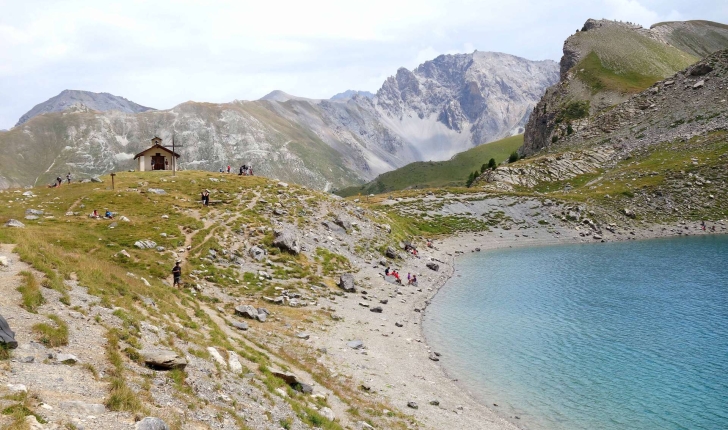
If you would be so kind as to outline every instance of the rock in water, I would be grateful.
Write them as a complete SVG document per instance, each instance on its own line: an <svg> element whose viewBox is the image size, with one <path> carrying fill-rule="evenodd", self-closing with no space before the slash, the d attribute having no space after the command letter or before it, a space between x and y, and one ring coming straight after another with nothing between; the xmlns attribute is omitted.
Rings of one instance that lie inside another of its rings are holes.
<svg viewBox="0 0 728 430"><path fill-rule="evenodd" d="M426 265L428 268L434 271L439 271L439 265L436 263L432 262L428 262Z"/></svg>
<svg viewBox="0 0 728 430"><path fill-rule="evenodd" d="M294 254L299 254L301 250L298 238L296 234L291 229L287 228L279 229L274 231L275 238L272 244L280 249L285 250Z"/></svg>
<svg viewBox="0 0 728 430"><path fill-rule="evenodd" d="M146 365L151 368L163 370L180 369L184 369L188 363L183 357L179 356L176 352L168 350L144 350L140 352Z"/></svg>
<svg viewBox="0 0 728 430"><path fill-rule="evenodd" d="M354 278L352 274L346 273L347 274L342 274L340 277L339 284L340 288L348 292L356 292L356 288L354 282Z"/></svg>
<svg viewBox="0 0 728 430"><path fill-rule="evenodd" d="M13 349L17 348L18 344L14 338L15 334L10 328L6 320L0 315L0 341L5 347L9 349Z"/></svg>
<svg viewBox="0 0 728 430"><path fill-rule="evenodd" d="M146 417L140 421L136 425L136 430L170 430L168 425L164 421L159 418L153 417Z"/></svg>
<svg viewBox="0 0 728 430"><path fill-rule="evenodd" d="M5 225L6 227L23 228L26 226L21 222L15 219L10 219Z"/></svg>

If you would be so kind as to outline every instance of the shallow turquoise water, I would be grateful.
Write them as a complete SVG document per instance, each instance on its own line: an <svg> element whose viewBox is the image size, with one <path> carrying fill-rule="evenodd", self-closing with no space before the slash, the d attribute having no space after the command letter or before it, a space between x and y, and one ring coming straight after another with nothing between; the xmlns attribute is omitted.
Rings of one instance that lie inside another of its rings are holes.
<svg viewBox="0 0 728 430"><path fill-rule="evenodd" d="M532 429L728 429L728 236L706 236L621 243L559 246L502 250L470 254L457 260L455 276L433 300L425 315L424 332L433 349L442 353L444 369L483 402L505 417L518 416L517 424Z"/></svg>

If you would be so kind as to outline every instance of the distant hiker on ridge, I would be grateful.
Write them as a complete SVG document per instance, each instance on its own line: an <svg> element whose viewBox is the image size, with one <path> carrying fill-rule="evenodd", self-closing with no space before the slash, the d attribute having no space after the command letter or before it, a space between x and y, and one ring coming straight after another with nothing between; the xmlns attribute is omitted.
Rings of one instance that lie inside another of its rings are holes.
<svg viewBox="0 0 728 430"><path fill-rule="evenodd" d="M70 184L71 182L71 175L69 171L66 176L67 182L67 184Z"/></svg>

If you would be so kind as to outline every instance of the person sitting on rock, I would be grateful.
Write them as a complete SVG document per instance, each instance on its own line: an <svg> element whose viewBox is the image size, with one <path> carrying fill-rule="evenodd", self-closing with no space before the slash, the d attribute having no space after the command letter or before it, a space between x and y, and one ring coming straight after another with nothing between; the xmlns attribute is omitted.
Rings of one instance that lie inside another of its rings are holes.
<svg viewBox="0 0 728 430"><path fill-rule="evenodd" d="M417 284L417 279L416 275L413 275L412 279L410 280L410 284L416 286Z"/></svg>
<svg viewBox="0 0 728 430"><path fill-rule="evenodd" d="M385 270L385 276L389 276L390 274L390 267L387 267Z"/></svg>
<svg viewBox="0 0 728 430"><path fill-rule="evenodd" d="M104 218L109 219L113 219L113 215L107 208L104 217Z"/></svg>
<svg viewBox="0 0 728 430"><path fill-rule="evenodd" d="M92 214L89 215L90 218L98 219L99 217L98 211L94 209L92 213Z"/></svg>

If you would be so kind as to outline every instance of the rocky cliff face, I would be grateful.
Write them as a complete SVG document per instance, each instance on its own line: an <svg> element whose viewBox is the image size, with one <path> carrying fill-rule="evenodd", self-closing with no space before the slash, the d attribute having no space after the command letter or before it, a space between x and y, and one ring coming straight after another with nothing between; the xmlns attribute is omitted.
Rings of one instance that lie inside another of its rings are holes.
<svg viewBox="0 0 728 430"><path fill-rule="evenodd" d="M448 159L457 152L521 131L530 111L545 89L558 80L558 65L550 61L531 61L505 54L476 52L472 54L444 55L423 64L413 71L401 69L386 81L374 97L362 92L350 92L333 100L306 99L275 91L257 101L216 104L188 102L169 110L152 111L123 99L102 103L98 96L91 101L67 91L29 112L42 113L6 132L0 132L0 186L29 185L49 181L60 173L70 171L78 176L100 174L115 170L134 168L133 155L148 146L150 138L157 135L170 144L173 134L182 154L180 166L186 169L218 169L223 166L252 163L257 173L322 189L338 188L363 182L414 161ZM72 96L87 101L81 104L67 105Z"/></svg>
<svg viewBox="0 0 728 430"><path fill-rule="evenodd" d="M633 95L695 62L702 57L718 50L728 48L728 26L706 21L677 22L658 24L649 29L629 23L589 19L581 30L566 40L560 65L560 82L548 89L533 111L526 127L524 145L521 150L521 155L530 155L570 135L588 117L627 100Z"/></svg>
<svg viewBox="0 0 728 430"><path fill-rule="evenodd" d="M107 93L95 93L87 91L71 90L65 90L56 96L46 101L35 106L20 118L16 126L23 124L35 116L46 113L63 111L72 108L86 108L98 111L107 111L114 110L122 112L131 113L145 112L153 109L135 103L124 98Z"/></svg>

